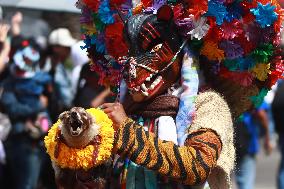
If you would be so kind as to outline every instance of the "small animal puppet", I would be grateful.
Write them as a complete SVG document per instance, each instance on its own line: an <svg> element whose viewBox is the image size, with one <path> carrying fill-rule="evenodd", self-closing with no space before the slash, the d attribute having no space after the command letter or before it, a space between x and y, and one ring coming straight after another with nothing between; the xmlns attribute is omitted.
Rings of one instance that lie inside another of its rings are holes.
<svg viewBox="0 0 284 189"><path fill-rule="evenodd" d="M110 174L112 160L111 155L112 145L114 136L114 132L111 121L103 111L94 108L86 110L79 107L75 107L68 111L63 112L59 117L59 121L53 125L45 139L45 143L47 151L51 158L54 170L57 187L61 189L86 189L91 188L102 189L107 188L107 183L106 181Z"/></svg>

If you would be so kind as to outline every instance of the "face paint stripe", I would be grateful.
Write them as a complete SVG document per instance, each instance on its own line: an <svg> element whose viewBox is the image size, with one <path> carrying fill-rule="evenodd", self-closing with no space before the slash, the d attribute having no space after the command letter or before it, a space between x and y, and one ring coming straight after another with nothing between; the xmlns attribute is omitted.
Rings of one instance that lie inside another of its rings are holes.
<svg viewBox="0 0 284 189"><path fill-rule="evenodd" d="M141 32L140 33L141 35L144 39L142 45L142 46L145 50L146 48L150 42L150 39L146 37L146 35Z"/></svg>
<svg viewBox="0 0 284 189"><path fill-rule="evenodd" d="M164 53L165 49L162 49L158 52L162 54L161 55L162 59L160 60L164 61L169 57L166 53L165 51Z"/></svg>
<svg viewBox="0 0 284 189"><path fill-rule="evenodd" d="M148 22L147 24L158 37L160 37L160 35L158 31L153 27L151 23Z"/></svg>
<svg viewBox="0 0 284 189"><path fill-rule="evenodd" d="M141 35L146 37L148 39L147 43L143 41L143 45L142 43L144 49L146 49L146 48L149 44L150 42L154 40L158 37L160 37L160 35L151 24L152 23L147 22L147 23L146 27L144 24L142 27L144 29L140 31L140 33Z"/></svg>
<svg viewBox="0 0 284 189"><path fill-rule="evenodd" d="M163 51L164 55L165 53L167 57L168 56L172 55L171 50L167 48L166 49L165 47L160 50Z"/></svg>
<svg viewBox="0 0 284 189"><path fill-rule="evenodd" d="M141 36L145 39L143 40L149 41L151 40L147 37L146 36L146 35L141 32L141 34L140 32Z"/></svg>
<svg viewBox="0 0 284 189"><path fill-rule="evenodd" d="M158 61L160 61L162 59L159 53L156 53L157 62Z"/></svg>
<svg viewBox="0 0 284 189"><path fill-rule="evenodd" d="M173 52L171 48L169 47L168 43L165 43L165 44L164 48L168 50L172 55L173 53Z"/></svg>
<svg viewBox="0 0 284 189"><path fill-rule="evenodd" d="M148 58L146 57L138 57L140 58L136 58L136 62L142 62L143 61L144 62L148 60Z"/></svg>
<svg viewBox="0 0 284 189"><path fill-rule="evenodd" d="M157 37L154 32L153 34L147 27L143 26L141 27L148 32L154 40L155 39L157 38Z"/></svg>

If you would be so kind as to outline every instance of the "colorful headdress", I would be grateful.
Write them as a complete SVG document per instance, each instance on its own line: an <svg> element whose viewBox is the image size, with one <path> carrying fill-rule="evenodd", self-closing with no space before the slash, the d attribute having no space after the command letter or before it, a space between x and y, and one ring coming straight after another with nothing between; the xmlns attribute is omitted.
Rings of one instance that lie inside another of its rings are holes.
<svg viewBox="0 0 284 189"><path fill-rule="evenodd" d="M283 74L284 70L280 47L280 31L282 23L283 12L276 0L212 0L208 1L198 0L184 0L180 1L172 0L143 0L140 2L124 0L79 0L77 6L82 10L81 27L86 44L84 48L88 48L89 56L93 63L93 69L100 74L101 83L113 86L117 86L120 80L123 66L118 63L117 59L127 54L128 48L126 43L123 38L123 32L124 20L132 15L144 12L146 14L155 14L157 9L163 5L167 4L171 6L174 12L174 20L179 30L180 35L187 39L192 51L199 57L200 67L209 67L210 74L214 75L212 82L228 81L237 91L237 87L244 88L250 87L256 90L251 93L247 93L247 97L256 107L262 102L263 98L271 87L279 78L283 78Z"/></svg>

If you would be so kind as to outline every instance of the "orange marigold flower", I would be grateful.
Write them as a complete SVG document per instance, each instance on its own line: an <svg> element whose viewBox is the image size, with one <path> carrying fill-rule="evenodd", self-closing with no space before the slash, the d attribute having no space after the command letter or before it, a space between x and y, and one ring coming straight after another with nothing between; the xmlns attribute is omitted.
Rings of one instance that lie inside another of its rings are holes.
<svg viewBox="0 0 284 189"><path fill-rule="evenodd" d="M201 50L201 54L206 56L209 60L216 61L216 60L220 62L221 61L224 59L224 51L218 48L218 47L217 43L215 43L211 41L206 41L205 40L204 45Z"/></svg>
<svg viewBox="0 0 284 189"><path fill-rule="evenodd" d="M133 16L134 15L142 13L144 7L143 3L139 3L136 7L132 9Z"/></svg>

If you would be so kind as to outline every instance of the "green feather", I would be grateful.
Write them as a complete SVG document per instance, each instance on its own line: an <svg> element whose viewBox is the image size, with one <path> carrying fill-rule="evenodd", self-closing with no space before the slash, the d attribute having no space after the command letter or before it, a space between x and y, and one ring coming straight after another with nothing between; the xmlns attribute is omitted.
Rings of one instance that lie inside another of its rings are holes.
<svg viewBox="0 0 284 189"><path fill-rule="evenodd" d="M260 106L263 102L264 98L267 94L269 90L265 88L263 88L257 96L254 96L250 97L250 99L256 108Z"/></svg>

